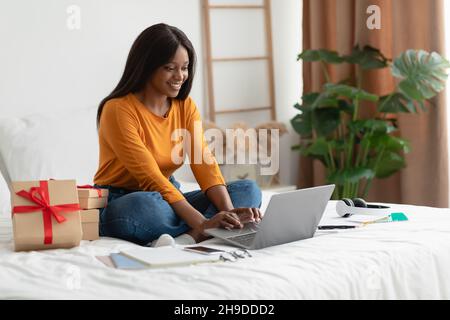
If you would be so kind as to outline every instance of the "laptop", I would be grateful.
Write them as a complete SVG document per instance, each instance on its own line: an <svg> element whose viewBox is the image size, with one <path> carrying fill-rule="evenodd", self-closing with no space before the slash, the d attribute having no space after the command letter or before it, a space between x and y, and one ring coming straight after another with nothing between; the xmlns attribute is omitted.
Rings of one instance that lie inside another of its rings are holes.
<svg viewBox="0 0 450 320"><path fill-rule="evenodd" d="M203 230L205 233L214 237L219 238L235 246L247 249L260 249L313 237L324 212L327 204L333 192L335 185L326 185L317 187L302 189L276 194L271 197L270 201L263 217L259 223L248 223L241 229L233 229L229 230L222 228L215 228Z"/></svg>

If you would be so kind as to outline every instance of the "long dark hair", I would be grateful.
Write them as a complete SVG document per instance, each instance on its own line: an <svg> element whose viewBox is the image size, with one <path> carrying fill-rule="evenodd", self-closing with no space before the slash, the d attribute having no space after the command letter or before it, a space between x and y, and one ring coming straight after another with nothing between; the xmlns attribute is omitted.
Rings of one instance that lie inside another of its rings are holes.
<svg viewBox="0 0 450 320"><path fill-rule="evenodd" d="M109 100L142 90L155 71L160 67L168 63L175 54L180 45L186 49L189 57L188 74L188 78L183 84L176 98L182 100L187 98L191 90L195 71L196 55L192 44L185 34L178 28L161 23L149 27L142 32L134 42L128 56L123 74L119 82L113 91L99 103L97 115L97 127L99 127L101 115L105 103Z"/></svg>

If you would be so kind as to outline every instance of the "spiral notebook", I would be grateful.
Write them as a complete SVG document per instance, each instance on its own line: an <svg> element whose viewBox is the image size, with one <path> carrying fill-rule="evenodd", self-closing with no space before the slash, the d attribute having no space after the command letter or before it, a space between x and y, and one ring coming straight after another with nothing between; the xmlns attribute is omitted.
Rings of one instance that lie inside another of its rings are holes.
<svg viewBox="0 0 450 320"><path fill-rule="evenodd" d="M149 268L160 267L165 267L187 265L200 263L215 262L220 261L220 255L207 255L186 251L181 248L166 246L168 247L151 248L145 247L126 250L120 252L121 255L135 260Z"/></svg>

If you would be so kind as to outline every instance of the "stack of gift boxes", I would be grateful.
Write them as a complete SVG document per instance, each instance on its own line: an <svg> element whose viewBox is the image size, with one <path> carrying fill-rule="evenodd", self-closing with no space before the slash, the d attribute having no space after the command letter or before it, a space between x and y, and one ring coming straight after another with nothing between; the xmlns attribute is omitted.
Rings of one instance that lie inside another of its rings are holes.
<svg viewBox="0 0 450 320"><path fill-rule="evenodd" d="M99 209L106 207L107 203L108 195L108 189L101 189L95 188L91 186L79 186L77 187L79 201L82 227L83 231L83 240L95 240L99 238Z"/></svg>
<svg viewBox="0 0 450 320"><path fill-rule="evenodd" d="M61 248L70 248L79 245L81 240L95 240L99 238L99 209L106 206L108 194L108 189L96 189L91 186L83 186L77 187L75 180L42 180L40 181L28 181L12 182L13 191L11 195L14 242L16 251L24 251Z"/></svg>

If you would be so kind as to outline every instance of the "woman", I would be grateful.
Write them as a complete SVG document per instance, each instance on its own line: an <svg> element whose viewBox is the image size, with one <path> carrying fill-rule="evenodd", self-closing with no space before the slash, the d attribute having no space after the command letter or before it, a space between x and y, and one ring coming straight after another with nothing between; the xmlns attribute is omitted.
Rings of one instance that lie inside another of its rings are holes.
<svg viewBox="0 0 450 320"><path fill-rule="evenodd" d="M201 131L196 137L193 130L200 117L196 105L189 95L193 82L196 56L192 44L183 32L176 28L165 24L156 24L144 30L135 41L129 53L124 72L116 88L99 105L97 116L100 151L99 167L94 179L95 185L109 190L108 206L100 213L100 235L116 237L143 245L161 246L173 243L173 236L176 243L191 244L205 240L204 229L217 227L232 228L242 228L244 223L260 220L261 191L253 181L245 180L233 182L226 185L216 161L194 161L190 156L191 168L202 190L182 194L179 189L180 185L172 176L173 172L181 166L172 160L172 152L177 142L172 141L172 133L182 128L189 132L193 141L185 152L191 155L198 151L211 157Z"/></svg>

